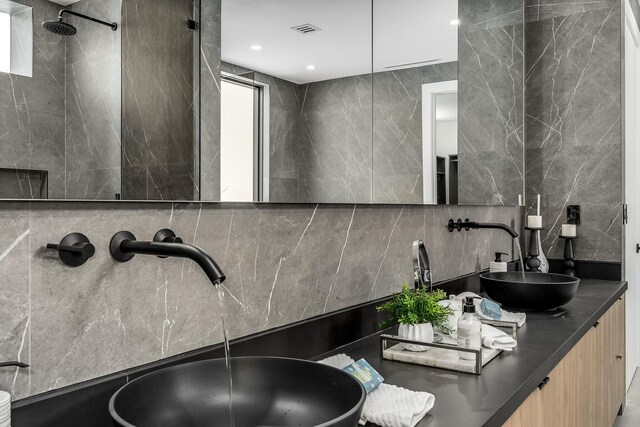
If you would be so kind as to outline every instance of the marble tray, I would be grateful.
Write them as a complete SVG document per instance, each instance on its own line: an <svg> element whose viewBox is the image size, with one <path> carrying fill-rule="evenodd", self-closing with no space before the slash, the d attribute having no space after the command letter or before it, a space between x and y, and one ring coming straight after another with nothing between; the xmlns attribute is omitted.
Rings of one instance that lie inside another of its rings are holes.
<svg viewBox="0 0 640 427"><path fill-rule="evenodd" d="M441 342L431 343L419 343L403 339L399 337L390 335L381 335L381 356L385 359L463 372L477 374L481 374L483 366L487 364L502 352L502 350L490 349L483 347L481 351L475 350L464 350L475 354L474 360L467 360L459 358L458 353L460 350L455 344L455 340L445 337ZM428 350L421 352L416 352L404 350L404 343L408 343L424 345L430 347ZM398 344L389 346L393 341Z"/></svg>

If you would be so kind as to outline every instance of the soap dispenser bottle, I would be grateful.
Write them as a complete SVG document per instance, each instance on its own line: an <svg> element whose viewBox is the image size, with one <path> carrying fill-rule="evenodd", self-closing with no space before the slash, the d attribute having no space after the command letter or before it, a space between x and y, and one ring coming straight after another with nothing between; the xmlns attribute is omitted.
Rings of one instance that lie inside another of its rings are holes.
<svg viewBox="0 0 640 427"><path fill-rule="evenodd" d="M503 261L502 260L502 256L508 256L508 254L506 253L499 252L495 252L495 260L491 262L490 263L490 273L501 272L506 272L507 270L507 262Z"/></svg>
<svg viewBox="0 0 640 427"><path fill-rule="evenodd" d="M463 314L457 322L457 343L458 347L474 349L481 349L481 329L482 325L475 315L475 307L473 297L466 297L463 302ZM475 354L468 352L458 352L460 358L466 360L475 360Z"/></svg>

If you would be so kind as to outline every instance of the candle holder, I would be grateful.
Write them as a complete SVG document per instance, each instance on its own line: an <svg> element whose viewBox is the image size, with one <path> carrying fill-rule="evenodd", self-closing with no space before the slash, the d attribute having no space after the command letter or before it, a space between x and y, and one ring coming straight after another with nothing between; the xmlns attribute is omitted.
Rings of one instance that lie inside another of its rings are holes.
<svg viewBox="0 0 640 427"><path fill-rule="evenodd" d="M526 261L526 271L533 272L541 272L541 268L542 263L539 258L540 254L539 247L540 249L540 231L544 229L544 227L525 227L525 229L531 231L530 235L528 253L528 257Z"/></svg>
<svg viewBox="0 0 640 427"><path fill-rule="evenodd" d="M564 256L564 261L563 265L564 269L562 273L575 277L574 248L573 244L573 240L578 239L578 236L562 236L561 234L560 238L565 239Z"/></svg>

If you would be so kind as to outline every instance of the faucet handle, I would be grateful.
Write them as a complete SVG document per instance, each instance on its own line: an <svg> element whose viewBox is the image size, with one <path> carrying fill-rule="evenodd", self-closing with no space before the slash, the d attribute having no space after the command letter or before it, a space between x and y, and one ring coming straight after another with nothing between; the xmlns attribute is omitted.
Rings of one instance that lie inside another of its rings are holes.
<svg viewBox="0 0 640 427"><path fill-rule="evenodd" d="M153 241L161 243L183 243L183 240L179 237L177 237L175 233L170 229L160 229L154 236ZM163 259L168 258L168 256L158 255L158 257Z"/></svg>
<svg viewBox="0 0 640 427"><path fill-rule="evenodd" d="M177 237L175 233L170 229L160 229L155 235L153 239L154 242L175 243L183 243L183 240L179 237Z"/></svg>
<svg viewBox="0 0 640 427"><path fill-rule="evenodd" d="M49 249L57 250L60 258L66 265L73 267L77 267L82 265L95 254L95 247L83 233L70 233L62 239L62 241L58 244L49 243L45 246Z"/></svg>

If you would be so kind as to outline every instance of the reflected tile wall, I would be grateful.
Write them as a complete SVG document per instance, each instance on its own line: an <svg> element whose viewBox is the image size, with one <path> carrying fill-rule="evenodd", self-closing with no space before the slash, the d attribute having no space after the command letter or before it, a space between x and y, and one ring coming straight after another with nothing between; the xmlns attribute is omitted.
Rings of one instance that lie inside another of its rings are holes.
<svg viewBox="0 0 640 427"><path fill-rule="evenodd" d="M109 0L97 2L84 0L70 6L71 10L111 22L116 22L120 28L115 32L109 28L86 20L70 17L69 21L79 30L75 36L65 38L66 44L66 173L65 198L76 199L116 199L116 194L121 192L120 174L121 156L121 18L122 0Z"/></svg>
<svg viewBox="0 0 640 427"><path fill-rule="evenodd" d="M207 201L220 201L220 99L221 53L221 0L200 0L200 98L200 161L198 166L200 179L200 200Z"/></svg>
<svg viewBox="0 0 640 427"><path fill-rule="evenodd" d="M0 209L0 218L7 231L0 239L0 297L4 302L0 310L3 327L0 337L0 353L7 358L17 358L32 365L28 370L2 370L0 388L12 391L14 399L40 393L222 341L220 311L215 290L197 266L189 261L137 255L130 263L120 264L112 260L107 249L110 238L117 230L128 229L141 239L151 239L159 228L171 227L188 242L201 246L217 260L227 275L225 313L232 337L239 337L383 297L399 290L402 283L412 280L410 249L413 240L423 238L429 251L435 280L442 280L486 268L496 250L511 252L511 238L501 231L447 232L445 225L449 218L467 217L481 221L517 223L519 208L461 208L410 206L330 205L166 204L4 203ZM80 268L65 267L54 253L44 248L47 242L57 242L71 230L86 233L96 246L96 255Z"/></svg>
<svg viewBox="0 0 640 427"><path fill-rule="evenodd" d="M301 104L300 111L301 116L299 130L299 164L305 166L300 168L299 202L346 203L352 202L363 203L372 203L372 172L373 164L371 144L372 138L372 81L370 75L361 75L305 84L300 87Z"/></svg>
<svg viewBox="0 0 640 427"><path fill-rule="evenodd" d="M582 206L582 223L579 227L580 238L576 246L576 259L611 261L621 261L622 257L622 138L621 111L622 101L621 86L621 19L620 2L612 0L592 1L567 1L527 0L526 47L527 123L527 200L532 211L536 193L542 193L542 208L546 229L543 233L543 246L553 258L562 258L563 243L558 238L561 224L566 221L566 206L574 204Z"/></svg>
<svg viewBox="0 0 640 427"><path fill-rule="evenodd" d="M524 113L523 109L524 91L523 79L524 65L524 55L523 2L508 0L459 0L459 18L461 22L458 45L459 104L459 169L459 203L471 205L503 205L516 204L518 195L523 193L524 171Z"/></svg>
<svg viewBox="0 0 640 427"><path fill-rule="evenodd" d="M33 32L33 77L29 77L0 73L0 168L12 168L49 170L49 194L64 194L64 182L63 176L65 168L65 110L64 106L65 94L65 41L63 37L54 35L43 29L39 24L45 20L56 19L60 6L45 0L20 0L21 3L32 7L34 27ZM51 178L56 175L60 175L61 179L55 180Z"/></svg>
<svg viewBox="0 0 640 427"><path fill-rule="evenodd" d="M4 169L0 168L0 194L3 198L14 199L48 199L48 175L46 171L11 169Z"/></svg>
<svg viewBox="0 0 640 427"><path fill-rule="evenodd" d="M126 190L132 186L144 187L148 189L145 199L166 199L193 200L198 181L192 181L180 189L175 185L167 190L158 185L159 181L166 182L176 178L176 182L186 181L186 177L194 175L194 155L196 151L193 122L194 118L193 89L194 44L197 39L197 31L187 28L187 20L194 17L194 0L124 0L122 10L123 21L122 82L122 134L123 198L131 199ZM177 166L191 163L191 173L175 177L167 174L158 178L164 169L168 173ZM129 175L130 167L147 167L146 180L139 180L139 174Z"/></svg>
<svg viewBox="0 0 640 427"><path fill-rule="evenodd" d="M457 80L457 62L446 63L373 74L374 110L373 161L373 199L375 203L423 203L423 182L422 85L442 81Z"/></svg>

